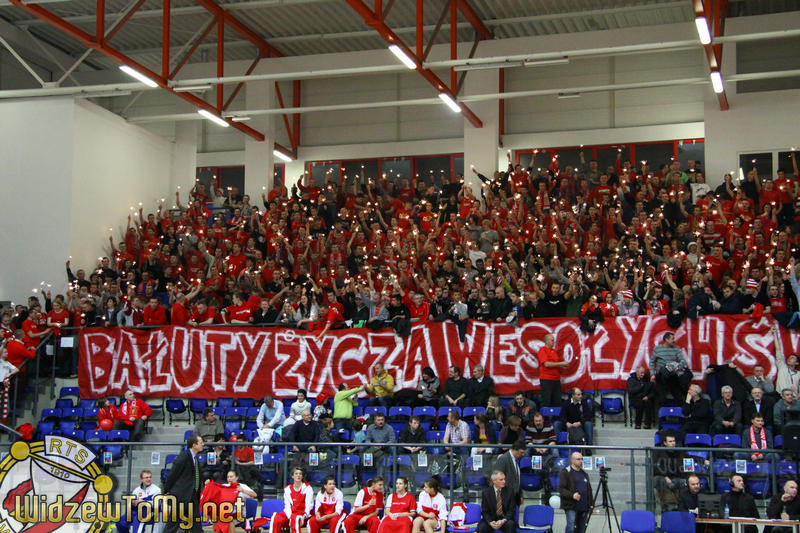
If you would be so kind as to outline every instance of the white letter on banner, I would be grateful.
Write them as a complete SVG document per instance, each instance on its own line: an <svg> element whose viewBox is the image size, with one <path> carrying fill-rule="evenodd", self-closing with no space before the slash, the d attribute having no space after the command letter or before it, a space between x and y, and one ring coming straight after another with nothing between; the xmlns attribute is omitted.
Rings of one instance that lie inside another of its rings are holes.
<svg viewBox="0 0 800 533"><path fill-rule="evenodd" d="M115 339L111 336L104 333L89 333L84 335L85 357L85 363L89 377L90 389L93 395L100 395L105 393L108 389L108 380L105 381L105 385L101 387L98 384L99 378L103 377L104 367L112 368L116 353L115 344Z"/></svg>
<svg viewBox="0 0 800 533"><path fill-rule="evenodd" d="M272 332L259 332L254 335L247 331L237 333L237 338L242 349L243 358L240 368L234 380L233 390L238 393L245 393L249 391L254 378L259 371L270 344Z"/></svg>

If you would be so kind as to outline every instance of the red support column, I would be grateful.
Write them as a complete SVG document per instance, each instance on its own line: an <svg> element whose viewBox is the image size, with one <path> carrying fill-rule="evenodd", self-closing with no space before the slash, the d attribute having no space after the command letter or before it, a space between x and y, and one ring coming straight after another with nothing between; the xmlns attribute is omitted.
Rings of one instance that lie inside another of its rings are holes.
<svg viewBox="0 0 800 533"><path fill-rule="evenodd" d="M145 0L139 0L137 3L124 17L114 28L105 39L105 41L110 41L113 37L128 21L139 8L144 4Z"/></svg>
<svg viewBox="0 0 800 533"><path fill-rule="evenodd" d="M451 60L456 60L458 57L458 52L457 48L458 44L458 29L457 25L458 13L457 0L450 0L450 15L451 19L450 28L450 50ZM450 67L451 85L450 87L453 94L457 94L457 75L454 67Z"/></svg>
<svg viewBox="0 0 800 533"><path fill-rule="evenodd" d="M105 40L105 0L97 0L96 5L96 24L95 37L98 43L103 43Z"/></svg>
<svg viewBox="0 0 800 533"><path fill-rule="evenodd" d="M224 30L225 20L223 16L217 16L217 76L221 78L224 76ZM224 88L223 84L219 83L216 88L216 99L218 112L221 113L223 109L223 92Z"/></svg>
<svg viewBox="0 0 800 533"><path fill-rule="evenodd" d="M292 140L292 146L296 156L300 141L301 113L295 113L292 118L294 134ZM299 108L301 104L301 84L300 80L295 80L292 82L293 86L293 107Z"/></svg>
<svg viewBox="0 0 800 533"><path fill-rule="evenodd" d="M163 0L162 40L162 77L168 78L169 74L170 60L170 39L171 7L170 0Z"/></svg>
<svg viewBox="0 0 800 533"><path fill-rule="evenodd" d="M493 35L473 9L467 0L452 0L456 3L459 10L475 29L480 40L492 39Z"/></svg>
<svg viewBox="0 0 800 533"><path fill-rule="evenodd" d="M423 32L424 24L424 0L417 0L416 9L416 42L417 56L422 58L424 51L424 30Z"/></svg>
<svg viewBox="0 0 800 533"><path fill-rule="evenodd" d="M707 61L711 72L720 72L721 68L721 45L713 45L713 38L721 36L716 32L721 31L721 19L718 23L714 19L722 14L718 13L720 6L719 1L716 0L716 8L713 20L709 16L710 12L706 7L711 0L693 0L694 9L696 17L704 17L709 27L709 32L712 36L712 43L704 45ZM717 94L719 105L722 111L729 109L729 105L724 89L723 92Z"/></svg>

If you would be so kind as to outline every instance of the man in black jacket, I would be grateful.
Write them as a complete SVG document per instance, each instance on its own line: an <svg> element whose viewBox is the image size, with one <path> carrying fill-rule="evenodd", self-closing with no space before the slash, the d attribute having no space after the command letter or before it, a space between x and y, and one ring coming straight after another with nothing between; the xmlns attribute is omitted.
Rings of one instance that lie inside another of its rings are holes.
<svg viewBox="0 0 800 533"><path fill-rule="evenodd" d="M797 498L798 487L797 482L793 480L789 480L784 485L783 490L783 494L776 494L771 498L766 510L767 514L767 518L773 519L794 520L800 520L800 498ZM771 533L790 533L793 529L790 527L774 527Z"/></svg>
<svg viewBox="0 0 800 533"><path fill-rule="evenodd" d="M687 478L687 486L680 491L678 501L678 510L682 512L690 512L696 515L699 513L698 496L701 486L699 477L693 474ZM696 533L703 533L706 528L706 524L696 524Z"/></svg>
<svg viewBox="0 0 800 533"><path fill-rule="evenodd" d="M490 315L490 319L495 322L504 322L513 309L512 303L505 293L505 289L501 287L497 287L495 290L495 298L491 301Z"/></svg>
<svg viewBox="0 0 800 533"><path fill-rule="evenodd" d="M709 401L701 396L702 391L698 385L694 384L689 387L682 410L685 417L681 430L683 434L696 433L704 433L708 430L711 423L711 405Z"/></svg>
<svg viewBox="0 0 800 533"><path fill-rule="evenodd" d="M729 512L729 516L733 517L760 518L753 496L745 492L745 486L743 477L739 474L734 474L730 479L730 483L731 491L723 497L723 503L728 506ZM758 529L756 525L746 525L744 528L744 533L757 533ZM730 531L730 525L726 528L717 528L717 532Z"/></svg>
<svg viewBox="0 0 800 533"><path fill-rule="evenodd" d="M201 485L200 466L196 455L202 451L204 443L202 437L192 434L186 441L187 449L178 454L174 462L164 485L164 494L169 494L175 496L178 507L183 506L184 514L192 517L193 522L190 530L194 533L202 533L201 518L201 512L199 502L200 493L202 489ZM176 533L179 529L181 512L176 508L176 521L170 521L164 529L164 533Z"/></svg>
<svg viewBox="0 0 800 533"><path fill-rule="evenodd" d="M769 395L765 395L764 390L760 387L754 386L751 390L749 399L742 405L742 413L743 421L749 421L756 412L763 416L765 422L770 426L773 420L774 408L774 401Z"/></svg>
<svg viewBox="0 0 800 533"><path fill-rule="evenodd" d="M514 533L516 529L516 524L514 520L517 503L511 492L506 486L506 476L502 471L496 470L491 475L491 485L482 491L481 512L482 518L477 527L477 533L491 533L498 530L504 533Z"/></svg>
<svg viewBox="0 0 800 533"><path fill-rule="evenodd" d="M630 403L635 408L635 429L640 429L644 418L644 429L651 429L655 403L655 391L652 383L646 375L646 371L644 366L639 366L636 371L631 373L627 381L627 391Z"/></svg>
<svg viewBox="0 0 800 533"><path fill-rule="evenodd" d="M472 368L472 377L470 380L470 398L471 405L482 406L486 405L490 396L494 395L494 383L491 377L485 376L483 365L477 364Z"/></svg>
<svg viewBox="0 0 800 533"><path fill-rule="evenodd" d="M572 389L570 399L563 402L561 409L561 424L557 431L566 431L569 433L571 428L581 427L585 435L587 445L593 445L593 412L591 403L588 399L584 399L581 389L576 387Z"/></svg>
<svg viewBox="0 0 800 533"><path fill-rule="evenodd" d="M675 432L667 429L663 434L662 445L654 454L653 460L654 474L654 487L657 493L657 497L665 510L674 510L678 502L678 491L687 485L682 478L683 468L683 461L686 456L685 452L673 449L677 446L677 440Z"/></svg>
<svg viewBox="0 0 800 533"><path fill-rule="evenodd" d="M714 402L713 409L714 420L710 432L712 435L721 434L732 434L741 435L742 431L742 420L741 405L737 401L733 399L733 390L731 386L725 385L721 390L722 397Z"/></svg>
<svg viewBox="0 0 800 533"><path fill-rule="evenodd" d="M593 493L588 475L583 469L583 455L579 452L573 452L570 457L570 465L559 473L559 492L561 500L561 508L565 511L566 519L565 533L585 533L587 519L591 514L594 507Z"/></svg>

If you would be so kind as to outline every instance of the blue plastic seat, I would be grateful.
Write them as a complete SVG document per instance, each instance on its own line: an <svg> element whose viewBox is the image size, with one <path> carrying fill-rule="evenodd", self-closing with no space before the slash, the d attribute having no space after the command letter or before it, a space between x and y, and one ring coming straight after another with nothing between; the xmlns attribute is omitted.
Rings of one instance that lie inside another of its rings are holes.
<svg viewBox="0 0 800 533"><path fill-rule="evenodd" d="M230 397L221 397L217 399L217 404L216 406L224 409L225 408L232 408L234 405L234 399Z"/></svg>
<svg viewBox="0 0 800 533"><path fill-rule="evenodd" d="M108 440L113 441L130 441L130 434L128 430L113 430L108 433Z"/></svg>
<svg viewBox="0 0 800 533"><path fill-rule="evenodd" d="M247 408L251 408L256 407L256 400L252 398L239 398L236 403L237 407Z"/></svg>
<svg viewBox="0 0 800 533"><path fill-rule="evenodd" d="M464 407L462 414L463 418L468 419L472 418L478 414L486 414L486 407L472 406L474 407Z"/></svg>
<svg viewBox="0 0 800 533"><path fill-rule="evenodd" d="M72 429L74 430L66 431L62 430L63 436L70 438L74 440L84 440L85 436L85 431L78 429Z"/></svg>
<svg viewBox="0 0 800 533"><path fill-rule="evenodd" d="M622 415L623 417L624 423L627 427L627 411L625 407L626 392L622 390L601 390L600 401L601 425L604 426L606 416L615 416Z"/></svg>
<svg viewBox="0 0 800 533"><path fill-rule="evenodd" d="M644 510L626 510L622 512L620 524L621 531L626 531L630 533L655 533L655 517L652 512Z"/></svg>
<svg viewBox="0 0 800 533"><path fill-rule="evenodd" d="M57 399L55 404L55 408L60 409L66 409L73 408L74 406L73 400L70 398L61 398Z"/></svg>
<svg viewBox="0 0 800 533"><path fill-rule="evenodd" d="M166 410L168 414L169 423L171 424L173 419L173 415L187 413L187 407L185 402L181 399L167 399L165 403Z"/></svg>
<svg viewBox="0 0 800 533"><path fill-rule="evenodd" d="M84 410L84 414L87 409L97 408L96 407L97 403L96 400L90 399L81 399L80 398L78 407Z"/></svg>
<svg viewBox="0 0 800 533"><path fill-rule="evenodd" d="M382 413L385 416L387 413L387 408L383 406L369 406L364 409L364 414L373 417L378 413Z"/></svg>
<svg viewBox="0 0 800 533"><path fill-rule="evenodd" d="M392 419L396 420L401 419L406 420L412 416L412 408L408 406L394 406L389 408L388 412L388 416L390 420Z"/></svg>
<svg viewBox="0 0 800 533"><path fill-rule="evenodd" d="M701 447L708 448L712 446L712 439L710 435L706 434L686 434L684 438L684 446L689 447ZM687 454L698 458L707 459L709 455L709 452L704 450L691 450L686 452Z"/></svg>
<svg viewBox="0 0 800 533"><path fill-rule="evenodd" d="M689 512L669 511L667 512L662 512L660 528L663 533L695 533L696 529L695 515Z"/></svg>
<svg viewBox="0 0 800 533"><path fill-rule="evenodd" d="M41 417L40 418L42 421L55 420L59 419L61 416L61 409L51 408L42 409Z"/></svg>
<svg viewBox="0 0 800 533"><path fill-rule="evenodd" d="M552 420L560 417L561 407L542 407L540 411L543 416L547 419Z"/></svg>
<svg viewBox="0 0 800 533"><path fill-rule="evenodd" d="M479 504L471 503L466 504L465 518L461 526L454 529L452 525L448 525L448 533L474 533L477 529L477 525L481 519L481 510Z"/></svg>
<svg viewBox="0 0 800 533"><path fill-rule="evenodd" d="M83 415L83 410L79 408L71 408L61 409L61 418L69 420L80 420Z"/></svg>
<svg viewBox="0 0 800 533"><path fill-rule="evenodd" d="M456 411L461 417L462 412L461 408L456 406L443 406L438 409L438 419L446 419L450 411Z"/></svg>
<svg viewBox="0 0 800 533"><path fill-rule="evenodd" d="M348 488L354 486L356 483L355 474L356 468L360 466L361 463L359 455L351 455L347 454L341 456L341 478L339 481L338 486Z"/></svg>
<svg viewBox="0 0 800 533"><path fill-rule="evenodd" d="M712 443L714 447L733 448L741 448L741 436L733 434L718 434L713 436Z"/></svg>
<svg viewBox="0 0 800 533"><path fill-rule="evenodd" d="M552 507L543 505L529 505L525 507L521 527L517 528L517 531L523 533L546 533L552 531L554 522L554 510Z"/></svg>
<svg viewBox="0 0 800 533"><path fill-rule="evenodd" d="M59 394L59 398L64 398L73 397L79 400L80 396L80 392L79 387L61 387Z"/></svg>
<svg viewBox="0 0 800 533"><path fill-rule="evenodd" d="M674 429L679 430L685 418L681 407L661 407L658 411L659 429Z"/></svg>

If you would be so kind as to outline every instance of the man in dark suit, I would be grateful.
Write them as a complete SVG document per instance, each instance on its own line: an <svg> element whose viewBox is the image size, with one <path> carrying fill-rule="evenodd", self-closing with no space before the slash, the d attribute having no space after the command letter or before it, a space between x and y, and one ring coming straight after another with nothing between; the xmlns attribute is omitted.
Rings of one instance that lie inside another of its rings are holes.
<svg viewBox="0 0 800 533"><path fill-rule="evenodd" d="M200 468L196 455L203 450L204 441L199 435L193 434L186 441L187 449L181 452L176 458L164 485L164 493L175 496L178 506L184 506L184 513L188 514L191 508L193 522L190 530L194 533L202 533L201 518L201 511L199 503L200 493L202 489L201 483ZM164 529L164 533L174 533L178 531L180 520L180 513L178 513L175 520L169 522Z"/></svg>
<svg viewBox="0 0 800 533"><path fill-rule="evenodd" d="M494 383L491 377L486 376L482 365L478 364L473 367L473 375L470 381L470 395L468 405L483 406L487 404L489 397L494 394Z"/></svg>
<svg viewBox="0 0 800 533"><path fill-rule="evenodd" d="M481 513L482 517L477 527L477 533L491 533L497 530L507 533L512 533L516 532L515 513L517 502L514 496L506 485L506 475L502 472L496 469L491 476L492 484L483 491L481 503Z"/></svg>
<svg viewBox="0 0 800 533"><path fill-rule="evenodd" d="M517 505L521 504L522 498L519 462L524 455L526 450L524 442L520 441L516 441L508 452L503 453L495 462L495 469L501 472L505 475L505 485L513 497Z"/></svg>
<svg viewBox="0 0 800 533"><path fill-rule="evenodd" d="M742 420L746 423L752 419L753 414L757 412L762 415L767 425L771 425L773 418L775 401L770 397L765 395L763 389L759 387L753 387L750 394L751 398L743 404L742 411Z"/></svg>

